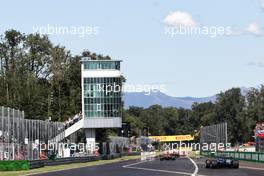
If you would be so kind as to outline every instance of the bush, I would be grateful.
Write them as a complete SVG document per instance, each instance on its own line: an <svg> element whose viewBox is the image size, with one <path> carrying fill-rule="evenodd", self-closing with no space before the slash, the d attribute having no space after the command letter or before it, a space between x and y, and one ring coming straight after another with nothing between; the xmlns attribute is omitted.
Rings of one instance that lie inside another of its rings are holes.
<svg viewBox="0 0 264 176"><path fill-rule="evenodd" d="M28 161L24 160L15 160L13 161L0 161L0 171L12 171L27 170L29 169L29 165Z"/></svg>

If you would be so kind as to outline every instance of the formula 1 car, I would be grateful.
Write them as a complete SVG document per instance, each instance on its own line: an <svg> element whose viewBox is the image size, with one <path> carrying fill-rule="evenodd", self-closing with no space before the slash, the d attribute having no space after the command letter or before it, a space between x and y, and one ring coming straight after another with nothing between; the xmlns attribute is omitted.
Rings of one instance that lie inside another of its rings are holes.
<svg viewBox="0 0 264 176"><path fill-rule="evenodd" d="M178 153L177 155L174 151L173 153L167 152L162 153L164 154L159 155L160 161L167 160L175 160L176 158L177 156L178 158Z"/></svg>
<svg viewBox="0 0 264 176"><path fill-rule="evenodd" d="M239 167L239 161L234 159L230 157L218 157L215 159L207 159L205 162L205 167L208 168L213 168L211 169L220 168L225 168L223 167L229 168L233 168L238 169Z"/></svg>

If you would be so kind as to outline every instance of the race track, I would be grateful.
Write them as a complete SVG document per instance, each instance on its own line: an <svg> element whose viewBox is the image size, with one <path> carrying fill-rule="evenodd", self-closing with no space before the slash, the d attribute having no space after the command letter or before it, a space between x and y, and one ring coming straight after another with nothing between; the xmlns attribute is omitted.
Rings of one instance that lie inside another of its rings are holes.
<svg viewBox="0 0 264 176"><path fill-rule="evenodd" d="M47 173L43 174L39 174L39 176L61 176L59 175L68 176L145 176L149 175L156 176L174 176L187 175L191 176L195 175L200 176L204 175L207 176L264 176L264 163L263 166L263 170L260 168L247 168L242 166L238 169L206 169L204 165L202 160L196 159L198 160L194 160L187 158L179 158L174 161L159 161L158 159L151 161L143 161L137 160L125 161L116 163L94 166L68 170L52 172Z"/></svg>

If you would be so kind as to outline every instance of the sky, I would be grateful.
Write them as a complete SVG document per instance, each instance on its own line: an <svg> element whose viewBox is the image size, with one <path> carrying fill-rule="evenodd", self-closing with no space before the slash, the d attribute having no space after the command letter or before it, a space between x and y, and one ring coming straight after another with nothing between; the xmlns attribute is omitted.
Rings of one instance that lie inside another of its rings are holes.
<svg viewBox="0 0 264 176"><path fill-rule="evenodd" d="M233 87L257 87L264 83L264 0L220 0L216 1L208 0L132 0L117 0L107 1L97 0L53 1L49 0L43 1L11 1L1 2L0 17L1 21L0 30L1 35L8 29L15 29L26 34L37 32L49 35L52 42L64 46L74 54L79 54L85 49L99 54L108 55L115 59L122 59L122 71L127 80L127 84L150 84L165 85L165 93L174 96L186 96L201 97L210 96ZM224 34L220 32L214 37L206 33L188 35L175 32L179 27L204 29L217 27L225 30ZM74 32L63 33L51 31L57 27L63 27ZM86 33L82 33L85 27ZM173 34L169 30L175 30Z"/></svg>

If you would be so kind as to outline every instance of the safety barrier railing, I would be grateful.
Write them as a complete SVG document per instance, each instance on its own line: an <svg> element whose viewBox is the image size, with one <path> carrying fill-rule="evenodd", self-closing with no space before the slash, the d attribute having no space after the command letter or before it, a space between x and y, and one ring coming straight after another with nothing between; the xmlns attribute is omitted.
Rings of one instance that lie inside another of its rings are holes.
<svg viewBox="0 0 264 176"><path fill-rule="evenodd" d="M219 151L215 152L207 151L201 151L201 155L206 156L210 156L214 157L223 156L230 157L241 160L250 161L259 162L263 162L264 164L264 153L254 152L246 152L230 151Z"/></svg>

